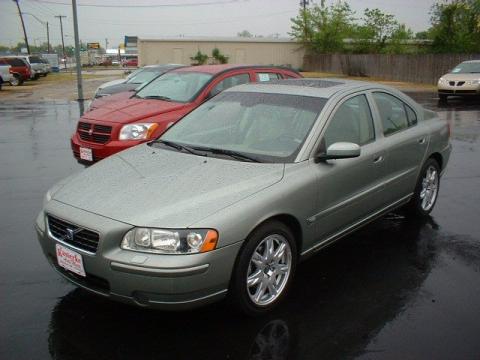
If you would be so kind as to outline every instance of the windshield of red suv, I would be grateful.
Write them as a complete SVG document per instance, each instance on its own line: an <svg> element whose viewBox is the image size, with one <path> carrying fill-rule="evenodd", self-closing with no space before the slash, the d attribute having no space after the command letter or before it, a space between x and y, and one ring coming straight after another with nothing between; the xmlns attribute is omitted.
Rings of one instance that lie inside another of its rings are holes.
<svg viewBox="0 0 480 360"><path fill-rule="evenodd" d="M148 69L143 69L132 76L128 77L126 83L141 84L147 83L148 82L160 74L165 71L165 70L158 68L152 68L150 69L146 68Z"/></svg>
<svg viewBox="0 0 480 360"><path fill-rule="evenodd" d="M196 72L169 72L157 78L136 93L136 97L148 99L157 99L178 102L190 102L194 96L198 93L212 77L212 74Z"/></svg>

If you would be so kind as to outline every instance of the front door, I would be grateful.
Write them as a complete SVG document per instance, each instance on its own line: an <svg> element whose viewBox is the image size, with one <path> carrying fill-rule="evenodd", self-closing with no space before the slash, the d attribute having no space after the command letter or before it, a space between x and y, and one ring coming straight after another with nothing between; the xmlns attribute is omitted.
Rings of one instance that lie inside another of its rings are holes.
<svg viewBox="0 0 480 360"><path fill-rule="evenodd" d="M318 200L317 213L310 221L315 221L316 232L319 239L325 239L374 212L378 209L382 202L382 179L384 168L384 153L383 148L376 140L375 126L369 104L365 94L351 96L342 102L334 111L327 124L324 132L321 146L326 149L335 142L349 142L357 144L361 147L361 153L359 157L347 159L340 159L323 161L315 164L318 175Z"/></svg>

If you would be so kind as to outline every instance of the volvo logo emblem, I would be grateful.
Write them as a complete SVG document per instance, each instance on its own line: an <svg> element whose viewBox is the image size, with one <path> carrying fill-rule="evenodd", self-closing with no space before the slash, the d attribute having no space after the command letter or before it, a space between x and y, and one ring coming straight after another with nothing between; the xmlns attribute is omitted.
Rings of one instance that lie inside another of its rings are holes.
<svg viewBox="0 0 480 360"><path fill-rule="evenodd" d="M79 232L81 231L81 229L77 229L75 230L70 228L66 228L66 235L64 237L65 240L68 241L73 241L74 239L74 235Z"/></svg>

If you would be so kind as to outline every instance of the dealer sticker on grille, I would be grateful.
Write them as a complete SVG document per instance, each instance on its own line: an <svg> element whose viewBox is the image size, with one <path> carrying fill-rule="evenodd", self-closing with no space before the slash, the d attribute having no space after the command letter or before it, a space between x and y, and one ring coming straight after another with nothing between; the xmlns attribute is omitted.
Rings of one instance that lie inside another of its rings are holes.
<svg viewBox="0 0 480 360"><path fill-rule="evenodd" d="M59 265L65 269L75 273L81 276L86 276L83 264L83 260L81 254L71 250L59 244L56 244L56 249L57 261Z"/></svg>
<svg viewBox="0 0 480 360"><path fill-rule="evenodd" d="M93 161L93 158L92 149L80 147L80 157L82 160Z"/></svg>

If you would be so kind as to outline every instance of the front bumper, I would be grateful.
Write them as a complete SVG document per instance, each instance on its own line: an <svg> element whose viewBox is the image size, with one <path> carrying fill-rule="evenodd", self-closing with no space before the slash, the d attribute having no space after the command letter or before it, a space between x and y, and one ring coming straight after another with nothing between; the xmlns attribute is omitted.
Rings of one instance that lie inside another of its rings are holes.
<svg viewBox="0 0 480 360"><path fill-rule="evenodd" d="M477 85L469 85L465 84L461 85L451 85L448 83L440 84L439 82L438 87L438 94L440 95L473 96L480 95L480 85L476 84Z"/></svg>
<svg viewBox="0 0 480 360"><path fill-rule="evenodd" d="M63 243L62 245L68 247L82 255L86 277L79 276L60 267L57 263L55 247L56 241L48 231L45 212L41 212L37 219L35 228L43 251L49 262L57 272L72 283L96 294L129 304L171 310L189 309L219 300L226 295L233 267L241 242L226 246L207 253L187 255L165 255L141 253L121 249L119 245L123 235L133 226L119 222L54 201L48 202L47 213L88 229L96 229L101 234L97 251L94 255Z"/></svg>
<svg viewBox="0 0 480 360"><path fill-rule="evenodd" d="M89 163L88 161L80 160L80 147L87 148L92 150L93 160L91 163L94 163L114 154L144 142L146 141L125 140L127 141L112 140L104 144L89 142L82 140L76 132L71 138L71 146L73 153L74 157L80 162L85 163Z"/></svg>

